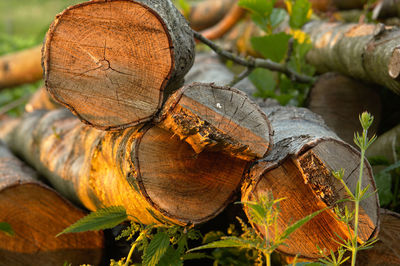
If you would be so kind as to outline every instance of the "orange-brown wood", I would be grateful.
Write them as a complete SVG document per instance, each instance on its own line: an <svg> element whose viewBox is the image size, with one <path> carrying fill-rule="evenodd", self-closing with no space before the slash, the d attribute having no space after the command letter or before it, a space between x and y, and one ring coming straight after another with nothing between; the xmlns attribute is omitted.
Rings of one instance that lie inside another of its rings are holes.
<svg viewBox="0 0 400 266"><path fill-rule="evenodd" d="M37 110L43 109L48 110L52 110L63 107L61 105L54 101L52 97L50 96L45 87L40 87L32 96L28 102L25 106L25 111L30 112Z"/></svg>
<svg viewBox="0 0 400 266"><path fill-rule="evenodd" d="M162 104L165 93L177 88L183 76L190 67L193 59L193 41L192 34L186 22L169 1L158 4L151 0L147 1L116 0L108 1L88 1L69 8L56 17L47 35L43 55L46 87L56 100L66 106L85 122L102 129L114 129L132 126L141 122L151 120ZM166 14L171 17L162 17Z"/></svg>
<svg viewBox="0 0 400 266"><path fill-rule="evenodd" d="M242 92L233 88L216 86L212 84L198 83L194 83L184 87L178 91L167 101L163 110L160 126L170 131L189 143L198 154L204 150L218 151L222 151L233 156L246 160L252 160L256 158L262 158L270 148L272 131L266 116L257 105L253 102Z"/></svg>
<svg viewBox="0 0 400 266"><path fill-rule="evenodd" d="M42 77L42 70L40 62L41 54L41 45L28 49L16 52L12 54L4 55L0 57L0 90L2 89L11 87L27 83L31 83L40 80Z"/></svg>
<svg viewBox="0 0 400 266"><path fill-rule="evenodd" d="M76 265L87 263L99 266L103 253L104 241L102 232L90 232L75 234L68 234L57 237L55 236L64 229L84 216L85 213L68 202L52 189L39 182L35 173L10 153L4 145L0 144L0 221L9 223L16 235L10 236L0 232L0 265L61 265L67 262Z"/></svg>

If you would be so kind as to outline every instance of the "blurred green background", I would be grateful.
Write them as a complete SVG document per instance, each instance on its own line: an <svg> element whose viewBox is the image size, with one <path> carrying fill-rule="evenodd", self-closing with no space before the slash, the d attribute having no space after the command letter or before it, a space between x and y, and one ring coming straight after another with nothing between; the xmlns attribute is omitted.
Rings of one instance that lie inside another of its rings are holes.
<svg viewBox="0 0 400 266"><path fill-rule="evenodd" d="M56 15L67 7L83 1L84 0L0 0L0 55L6 54L34 46L43 42L45 34L49 26ZM0 91L0 116L6 113L15 116L20 115L23 111L24 105L26 101L17 101L22 97L26 98L42 85L40 81L36 83L23 85L16 88L8 89Z"/></svg>

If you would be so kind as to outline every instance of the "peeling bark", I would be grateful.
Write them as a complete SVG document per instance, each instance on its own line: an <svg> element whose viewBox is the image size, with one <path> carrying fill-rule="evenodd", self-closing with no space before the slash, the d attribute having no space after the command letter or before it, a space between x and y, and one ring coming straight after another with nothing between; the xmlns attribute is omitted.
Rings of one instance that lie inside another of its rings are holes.
<svg viewBox="0 0 400 266"><path fill-rule="evenodd" d="M48 112L38 111L25 115L20 124L3 137L12 149L38 170L61 194L91 210L108 206L123 205L128 213L144 224L165 222L184 225L204 222L214 217L231 201L239 189L244 169L248 162L216 152L203 152L197 155L187 143L180 141L178 137L158 127L132 128L121 131L104 132L84 125L64 109Z"/></svg>
<svg viewBox="0 0 400 266"><path fill-rule="evenodd" d="M212 84L200 83L194 83L184 87L171 96L165 105L160 119L161 121L160 126L179 136L183 140L189 143L196 153L200 153L204 150L224 152L232 156L245 160L251 160L264 157L270 148L271 144L271 136L272 132L267 118L257 105L254 103L242 92L233 88L216 86Z"/></svg>
<svg viewBox="0 0 400 266"><path fill-rule="evenodd" d="M280 204L281 211L278 221L278 230L281 234L290 224L318 210L328 207L332 208L338 200L347 198L344 188L339 181L334 178L331 171L345 170L344 180L353 192L354 191L358 177L360 155L354 148L342 141L324 124L322 119L305 108L286 107L275 106L277 107L263 108L270 120L274 133L273 140L274 146L269 154L252 166L242 190L242 201L254 201L258 195L272 193L275 198L286 198ZM278 251L288 255L294 256L298 254L302 257L315 260L321 256L318 251L316 245L323 249L331 250L335 252L339 246L334 240L339 241L337 234L344 239L348 238L349 234L345 225L337 220L333 210L329 209L318 216L294 232L286 243L289 246L279 246ZM375 194L361 203L361 210L358 241L362 242L377 234L379 219L379 205L377 195ZM362 187L370 185L369 193L375 191L376 187L373 178L371 168L366 160ZM351 202L338 204L342 208L346 205L351 209L355 208ZM264 229L253 225L264 237Z"/></svg>
<svg viewBox="0 0 400 266"><path fill-rule="evenodd" d="M398 79L400 75L400 47L398 47L398 43L400 36L400 31L396 28L386 27L381 24L352 24L330 23L322 23L319 21L314 21L307 24L303 27L304 31L310 35L314 47L307 55L308 62L316 67L319 72L335 71L369 82L373 82L387 87L399 95L400 92L400 84Z"/></svg>
<svg viewBox="0 0 400 266"><path fill-rule="evenodd" d="M9 223L13 229L15 235L10 237L0 232L0 265L61 265L66 262L78 265L88 263L99 266L102 258L104 243L103 232L87 232L79 234L68 234L57 237L55 236L64 229L84 216L84 212L74 206L63 198L56 192L38 180L36 173L11 154L2 142L0 142L0 221Z"/></svg>

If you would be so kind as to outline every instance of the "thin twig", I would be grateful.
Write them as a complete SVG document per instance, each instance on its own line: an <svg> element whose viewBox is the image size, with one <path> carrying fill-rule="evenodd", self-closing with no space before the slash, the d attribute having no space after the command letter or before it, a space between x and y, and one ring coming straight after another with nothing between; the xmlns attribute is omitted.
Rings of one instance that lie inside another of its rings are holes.
<svg viewBox="0 0 400 266"><path fill-rule="evenodd" d="M283 73L287 76L292 80L301 83L312 83L316 80L313 77L306 75L301 74L293 70L285 65L274 62L268 59L253 58L253 57L244 58L229 52L223 49L210 40L206 38L199 33L193 30L194 37L208 46L213 50L219 55L236 63L250 68L263 68Z"/></svg>
<svg viewBox="0 0 400 266"><path fill-rule="evenodd" d="M233 78L232 81L227 85L231 87L232 87L251 74L254 69L255 68L249 67L247 67L243 72Z"/></svg>

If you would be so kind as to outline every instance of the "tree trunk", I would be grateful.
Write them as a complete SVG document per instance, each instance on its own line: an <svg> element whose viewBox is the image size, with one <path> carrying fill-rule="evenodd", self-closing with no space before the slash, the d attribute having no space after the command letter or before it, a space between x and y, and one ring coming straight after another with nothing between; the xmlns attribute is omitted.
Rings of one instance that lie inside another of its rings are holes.
<svg viewBox="0 0 400 266"><path fill-rule="evenodd" d="M364 111L367 111L374 115L374 122L368 131L371 138L377 131L381 115L381 104L380 97L375 89L360 82L343 75L335 73L328 73L320 76L318 80L311 89L309 93L307 105L309 109L322 117L329 128L333 130L341 139L350 144L354 145L354 133L362 131L359 119L359 115Z"/></svg>
<svg viewBox="0 0 400 266"><path fill-rule="evenodd" d="M398 159L397 156L400 146L400 124L392 129L386 132L377 138L375 142L369 147L366 153L368 157L378 156L382 156L386 158L391 164L395 163Z"/></svg>
<svg viewBox="0 0 400 266"><path fill-rule="evenodd" d="M344 180L354 193L358 177L360 154L352 147L339 139L323 122L321 118L304 108L286 107L278 107L263 108L270 120L274 133L273 141L274 145L271 151L264 159L260 160L252 167L242 191L242 201L254 201L259 194L267 194L271 192L276 199L285 198L280 204L281 211L278 221L278 232L282 233L290 224L318 210L328 207L333 207L338 200L348 198L340 182L332 175L332 171L345 170ZM344 239L348 238L349 234L346 226L337 220L333 210L329 209L295 231L286 242L287 246L281 246L277 249L283 253L294 256L299 253L304 258L315 259L321 256L318 251L317 245L322 249L337 251L339 246L335 241L339 241L337 234ZM377 193L362 202L359 229L359 242L364 241L377 234L379 207ZM374 192L376 188L369 164L366 160L362 187L370 185L369 192ZM352 203L348 202L338 204L342 209L346 204L351 210L355 208ZM264 229L254 226L261 234L265 235Z"/></svg>
<svg viewBox="0 0 400 266"><path fill-rule="evenodd" d="M68 198L92 210L108 206L123 205L129 214L134 216L142 223L172 222L178 224L196 224L209 220L219 213L231 201L239 189L244 169L247 167L247 162L221 153L204 151L197 155L188 144L179 140L177 136L155 126L137 127L119 131L104 132L84 125L65 110L56 110L51 112L34 112L26 115L18 126L4 137L12 149L42 173L55 188Z"/></svg>
<svg viewBox="0 0 400 266"><path fill-rule="evenodd" d="M379 265L384 265L388 266L395 265L400 265L400 244L399 246L400 238L400 214L385 209L381 209L380 212L381 219L381 223L379 237L378 241L373 248L366 250L360 252L357 256L357 261L358 265L368 266Z"/></svg>
<svg viewBox="0 0 400 266"><path fill-rule="evenodd" d="M15 234L13 237L0 232L0 265L61 265L66 262L75 265L88 264L99 265L102 257L104 243L103 232L89 232L78 234L68 234L57 237L55 236L64 229L84 216L84 212L75 207L50 188L38 181L36 173L11 154L4 145L0 142L0 221L10 224Z"/></svg>
<svg viewBox="0 0 400 266"><path fill-rule="evenodd" d="M196 153L200 153L204 150L215 151L222 151L232 156L246 160L251 160L264 157L270 148L271 144L271 136L272 132L267 118L258 106L254 103L242 92L236 89L228 87L220 87L212 84L200 83L194 83L184 87L171 96L165 105L160 119L162 120L160 126L168 130L188 142Z"/></svg>
<svg viewBox="0 0 400 266"><path fill-rule="evenodd" d="M191 26L194 30L199 31L210 27L218 23L226 14L237 0L206 0L195 4L190 8L190 12L188 15L188 20Z"/></svg>
<svg viewBox="0 0 400 266"><path fill-rule="evenodd" d="M42 69L40 64L41 50L41 45L35 47L10 54L1 56L0 59L0 90L11 87L27 83L31 83L40 80L42 77Z"/></svg>
<svg viewBox="0 0 400 266"><path fill-rule="evenodd" d="M385 27L383 24L353 24L325 23L318 21L307 23L303 28L310 36L313 43L313 48L307 55L308 62L316 67L319 72L335 71L366 81L373 82L387 87L396 93L400 94L400 84L398 80L400 73L400 49L398 46L398 40L400 36L400 31L396 28Z"/></svg>
<svg viewBox="0 0 400 266"><path fill-rule="evenodd" d="M43 52L43 61L46 87L56 100L66 106L84 122L101 129L121 129L151 120L158 111L166 97L183 83L183 77L192 65L194 57L194 47L193 34L186 21L170 1L142 0L125 0L115 1L98 0L87 2L70 7L58 15L48 31Z"/></svg>
<svg viewBox="0 0 400 266"><path fill-rule="evenodd" d="M25 111L30 112L43 109L44 110L53 110L61 107L63 106L54 101L52 97L50 96L45 87L40 87L32 96L29 100L27 104L25 106Z"/></svg>

